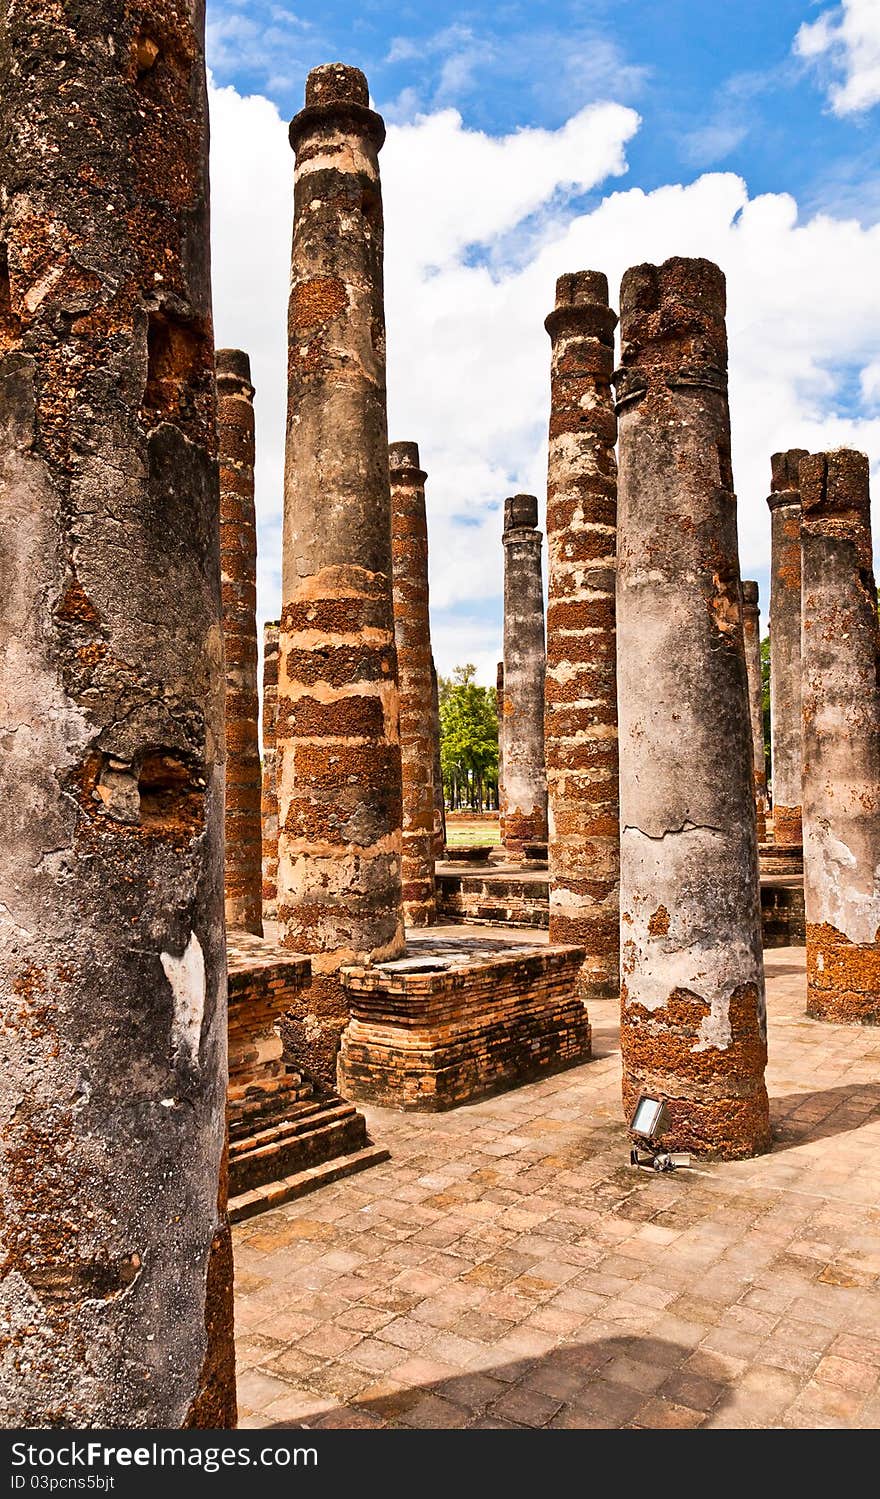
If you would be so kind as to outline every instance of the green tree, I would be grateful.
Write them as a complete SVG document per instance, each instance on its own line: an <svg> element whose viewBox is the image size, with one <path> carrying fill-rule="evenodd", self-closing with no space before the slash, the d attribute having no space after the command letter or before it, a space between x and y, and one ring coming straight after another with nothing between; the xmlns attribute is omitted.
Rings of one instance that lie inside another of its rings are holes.
<svg viewBox="0 0 880 1499"><path fill-rule="evenodd" d="M765 764L768 787L771 781L771 750L770 727L770 639L768 634L760 643L760 653L762 684L762 710Z"/></svg>
<svg viewBox="0 0 880 1499"><path fill-rule="evenodd" d="M487 804L498 806L498 730L497 699L495 687L480 687L475 683L476 668L469 663L454 669L451 677L438 679L441 738L441 766L446 800L452 808L465 806L481 812Z"/></svg>

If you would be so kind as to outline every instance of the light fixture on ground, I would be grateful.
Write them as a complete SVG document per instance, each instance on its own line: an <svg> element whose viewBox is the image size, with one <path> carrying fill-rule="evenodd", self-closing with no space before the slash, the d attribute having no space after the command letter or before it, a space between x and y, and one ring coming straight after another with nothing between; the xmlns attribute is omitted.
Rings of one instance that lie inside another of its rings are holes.
<svg viewBox="0 0 880 1499"><path fill-rule="evenodd" d="M667 1171L690 1165L690 1155L685 1152L671 1152L660 1149L656 1142L661 1138L669 1123L669 1115L664 1101L642 1094L639 1099L628 1127L637 1140L630 1150L630 1163L635 1166L648 1168L657 1171Z"/></svg>

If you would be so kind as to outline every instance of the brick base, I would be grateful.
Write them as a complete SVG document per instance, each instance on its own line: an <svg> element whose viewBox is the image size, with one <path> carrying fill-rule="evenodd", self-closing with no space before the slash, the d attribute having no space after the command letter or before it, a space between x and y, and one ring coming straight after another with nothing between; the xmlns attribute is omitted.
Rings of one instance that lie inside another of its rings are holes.
<svg viewBox="0 0 880 1499"><path fill-rule="evenodd" d="M233 1221L284 1199L285 1183L330 1161L339 1164L338 1176L348 1159L356 1170L369 1144L364 1117L350 1104L283 1060L279 1023L310 982L310 960L247 933L235 931L228 934L229 1042L229 1078L228 1097L230 1217Z"/></svg>
<svg viewBox="0 0 880 1499"><path fill-rule="evenodd" d="M339 1059L339 1085L348 1097L406 1110L442 1111L590 1059L590 1022L575 989L584 953L577 947L508 946L503 940L462 938L410 940L405 959L372 967L344 968L343 981L351 1002L352 1018L344 1033Z"/></svg>

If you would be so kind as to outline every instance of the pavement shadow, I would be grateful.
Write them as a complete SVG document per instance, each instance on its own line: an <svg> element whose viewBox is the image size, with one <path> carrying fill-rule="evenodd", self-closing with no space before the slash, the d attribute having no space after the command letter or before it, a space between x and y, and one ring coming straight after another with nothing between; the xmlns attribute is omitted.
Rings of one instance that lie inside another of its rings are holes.
<svg viewBox="0 0 880 1499"><path fill-rule="evenodd" d="M880 1083L865 1082L821 1090L770 1097L774 1153L856 1130L880 1116Z"/></svg>
<svg viewBox="0 0 880 1499"><path fill-rule="evenodd" d="M725 1408L732 1388L723 1364L711 1354L656 1337L619 1335L585 1343L566 1343L538 1357L528 1357L428 1382L400 1385L381 1376L354 1398L333 1404L334 1366L324 1367L319 1378L305 1381L316 1398L315 1415L270 1424L264 1429L344 1429L389 1426L416 1429L496 1428L615 1429L626 1428L685 1429L703 1426ZM340 1380L353 1372L347 1367Z"/></svg>

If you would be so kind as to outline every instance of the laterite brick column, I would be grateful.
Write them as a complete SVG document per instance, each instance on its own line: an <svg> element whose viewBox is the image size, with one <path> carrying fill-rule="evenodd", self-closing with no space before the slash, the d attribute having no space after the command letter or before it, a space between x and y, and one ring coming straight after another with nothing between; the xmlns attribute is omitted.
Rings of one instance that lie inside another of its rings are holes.
<svg viewBox="0 0 880 1499"><path fill-rule="evenodd" d="M582 998L617 998L619 991L619 846L615 612L616 522L616 422L611 384L617 316L609 307L607 278L601 273L587 271L563 276L556 283L556 304L545 323L552 342L547 516L548 588L545 742L549 811L549 941L581 945L588 954L579 978Z"/></svg>
<svg viewBox="0 0 880 1499"><path fill-rule="evenodd" d="M223 916L223 687L215 376L211 306L203 4L179 0L152 7L126 0L83 0L75 7L23 0L0 9L0 106L3 136L0 283L0 558L0 698L5 726L0 757L0 1067L0 1187L4 1236L0 1276L0 1405L7 1428L228 1427L236 1420L232 1333L232 1255L225 1207L226 963Z"/></svg>
<svg viewBox="0 0 880 1499"><path fill-rule="evenodd" d="M868 459L862 453L843 450L809 456L801 461L803 596L803 705L804 739L803 809L807 963L807 1011L812 1017L835 1022L880 1023L880 688L878 684L878 617L872 557Z"/></svg>
<svg viewBox="0 0 880 1499"><path fill-rule="evenodd" d="M807 456L806 450L794 449L772 455L771 464L771 492L767 501L771 514L771 565L769 622L770 648L771 769L774 842L798 847L802 844L801 782L802 778L801 637L801 503L798 474L799 461Z"/></svg>
<svg viewBox="0 0 880 1499"><path fill-rule="evenodd" d="M434 924L436 917L434 870L434 757L432 667L428 597L428 543L425 494L426 474L420 468L418 444L400 441L389 446L391 499L394 626L398 666L403 799L402 860L402 901L406 925L420 928Z"/></svg>
<svg viewBox="0 0 880 1499"><path fill-rule="evenodd" d="M501 819L501 836L506 852L519 858L526 844L547 841L547 794L544 755L544 708L545 660L544 607L542 584L542 533L537 530L537 497L530 495L517 495L504 501L504 701L503 708L504 808Z"/></svg>
<svg viewBox="0 0 880 1499"><path fill-rule="evenodd" d="M748 691L741 616L736 517L730 458L724 276L710 261L675 258L658 267L643 264L626 272L621 289L622 369L618 372L619 472L617 608L621 848L621 1035L624 1105L629 1116L642 1091L666 1099L672 1120L664 1144L724 1158L749 1155L768 1148L770 1136L765 1082L766 1028Z"/></svg>
<svg viewBox="0 0 880 1499"><path fill-rule="evenodd" d="M262 865L262 912L264 921L274 921L277 915L278 819L276 732L277 719L279 645L279 621L265 621L263 632L262 766L261 801Z"/></svg>
<svg viewBox="0 0 880 1499"><path fill-rule="evenodd" d="M296 1061L330 1085L334 1082L338 1041L349 1012L338 974L341 964L396 958L405 945L401 906L401 768L396 657L394 639L382 266L383 227L378 155L385 124L368 106L367 81L356 68L332 64L313 69L307 80L305 107L290 124L290 140L296 154L294 223L289 328L288 440L286 457L277 749L279 805L278 913L284 945L312 956L312 985L286 1034Z"/></svg>
<svg viewBox="0 0 880 1499"><path fill-rule="evenodd" d="M242 350L222 349L216 355L218 442L220 466L220 531L223 625L226 669L225 729L226 747L225 863L225 902L227 926L262 935L260 786L258 660L256 625L256 530L254 486L255 428L249 357Z"/></svg>
<svg viewBox="0 0 880 1499"><path fill-rule="evenodd" d="M742 581L743 630L748 682L751 731L752 735L753 766L758 842L763 842L766 836L766 816L768 805L763 717L763 696L759 615L759 591L757 581Z"/></svg>
<svg viewBox="0 0 880 1499"><path fill-rule="evenodd" d="M441 728L438 678L433 656L431 662L431 699L433 750L433 775L434 821L433 852L435 861L444 857L446 842L446 821L441 749Z"/></svg>

